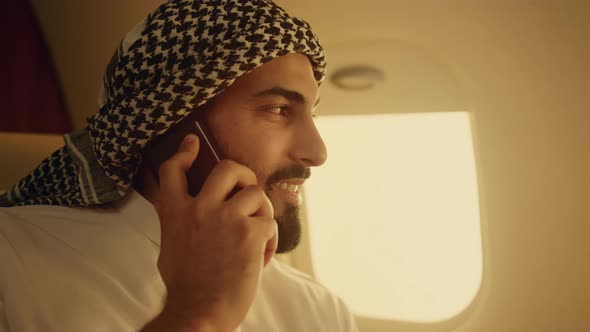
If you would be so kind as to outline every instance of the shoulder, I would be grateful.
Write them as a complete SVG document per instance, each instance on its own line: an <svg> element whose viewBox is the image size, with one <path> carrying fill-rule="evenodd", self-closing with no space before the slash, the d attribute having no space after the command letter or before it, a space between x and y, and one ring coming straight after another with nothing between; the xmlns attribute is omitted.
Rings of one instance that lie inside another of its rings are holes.
<svg viewBox="0 0 590 332"><path fill-rule="evenodd" d="M3 241L10 243L13 247L19 247L33 240L39 233L43 229L38 226L38 222L41 220L54 219L56 215L62 213L63 207L49 206L20 206L16 207L0 208L0 235Z"/></svg>
<svg viewBox="0 0 590 332"><path fill-rule="evenodd" d="M122 248L127 248L132 244L142 239L122 222L115 211L106 209L38 205L6 208L0 208L0 239L4 247L9 247L14 254L18 256L20 263L29 266L40 267L46 264L62 267L72 265L76 262L87 261L106 263L113 261L113 257L121 258L125 254L120 252Z"/></svg>
<svg viewBox="0 0 590 332"><path fill-rule="evenodd" d="M75 208L55 206L28 206L26 207L0 208L0 266L7 267L0 274L0 297L5 308L14 308L6 313L6 319L20 330L39 330L39 328L29 328L34 324L47 327L40 330L80 331L84 325L88 325L88 317L93 317L93 322L99 329L120 331L141 323L158 312L165 288L162 283L156 266L157 254L152 243L145 237L124 221L126 216L112 209Z"/></svg>
<svg viewBox="0 0 590 332"><path fill-rule="evenodd" d="M100 229L99 225L106 226L109 224L108 212L95 209L45 205L34 205L5 208L0 208L0 234L3 236L16 247L37 244L36 247L45 242L44 240L56 239L67 240L74 239L80 234L91 228L95 232Z"/></svg>
<svg viewBox="0 0 590 332"><path fill-rule="evenodd" d="M9 249L13 254L17 256L21 264L30 265L39 263L40 260L52 258L52 262L64 250L71 250L89 241L87 237L81 236L92 232L98 235L96 217L82 209L57 206L39 205L4 208L0 208L0 240L2 246ZM6 259L6 255L2 255L2 259Z"/></svg>

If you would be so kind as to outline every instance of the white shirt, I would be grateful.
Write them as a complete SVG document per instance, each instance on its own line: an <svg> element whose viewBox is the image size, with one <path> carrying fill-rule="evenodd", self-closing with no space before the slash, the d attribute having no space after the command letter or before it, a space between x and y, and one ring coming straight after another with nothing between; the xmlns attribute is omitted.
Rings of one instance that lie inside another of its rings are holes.
<svg viewBox="0 0 590 332"><path fill-rule="evenodd" d="M57 206L36 206L0 208L0 331L24 332L33 331L137 331L160 312L166 291L156 265L159 252L160 232L159 220L151 204L136 192L131 191L111 208L73 208ZM262 281L254 302L245 319L236 332L292 331L297 332L330 331L357 331L353 317L342 301L305 274L273 259L263 272Z"/></svg>

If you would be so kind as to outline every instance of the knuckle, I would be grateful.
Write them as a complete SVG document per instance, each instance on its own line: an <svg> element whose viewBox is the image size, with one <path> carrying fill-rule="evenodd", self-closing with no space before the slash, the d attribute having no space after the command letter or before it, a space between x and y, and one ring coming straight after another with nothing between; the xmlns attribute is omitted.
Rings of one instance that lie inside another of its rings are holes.
<svg viewBox="0 0 590 332"><path fill-rule="evenodd" d="M223 159L218 163L217 167L221 170L225 172L230 172L235 169L236 165L238 164L233 161L228 159Z"/></svg>
<svg viewBox="0 0 590 332"><path fill-rule="evenodd" d="M249 179L255 183L256 183L256 176L255 172L251 169L245 166L241 166L244 168L244 172Z"/></svg>
<svg viewBox="0 0 590 332"><path fill-rule="evenodd" d="M271 209L272 210L273 210L273 206L271 201L269 197L268 197L265 192L264 198L265 204L267 204Z"/></svg>
<svg viewBox="0 0 590 332"><path fill-rule="evenodd" d="M266 227L270 229L276 228L277 226L276 220L271 217L267 217L262 219L261 223Z"/></svg>

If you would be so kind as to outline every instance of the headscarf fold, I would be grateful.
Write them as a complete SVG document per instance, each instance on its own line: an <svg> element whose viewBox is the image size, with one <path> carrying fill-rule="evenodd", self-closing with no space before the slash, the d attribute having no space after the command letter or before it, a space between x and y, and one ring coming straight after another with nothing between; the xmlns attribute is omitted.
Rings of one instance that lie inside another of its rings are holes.
<svg viewBox="0 0 590 332"><path fill-rule="evenodd" d="M107 67L99 100L100 111L88 119L87 127L77 132L64 135L65 145L46 159L32 172L0 196L0 206L45 204L73 206L98 205L116 200L128 191L141 162L141 152L148 142L161 135L199 106L204 104L229 86L238 78L272 59L291 53L301 53L307 55L311 62L318 86L324 80L326 63L323 49L307 23L290 15L271 1L257 0L185 0L167 2L134 27L124 38Z"/></svg>

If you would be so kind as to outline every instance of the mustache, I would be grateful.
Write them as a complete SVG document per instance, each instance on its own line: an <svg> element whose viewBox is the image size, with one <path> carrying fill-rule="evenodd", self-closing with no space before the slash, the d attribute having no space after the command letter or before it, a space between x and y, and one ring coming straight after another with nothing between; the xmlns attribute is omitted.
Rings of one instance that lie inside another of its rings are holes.
<svg viewBox="0 0 590 332"><path fill-rule="evenodd" d="M294 178L298 178L307 179L311 176L311 172L310 168L305 167L301 165L295 165L279 170L275 172L269 177L267 181L267 185L270 185L284 179Z"/></svg>

